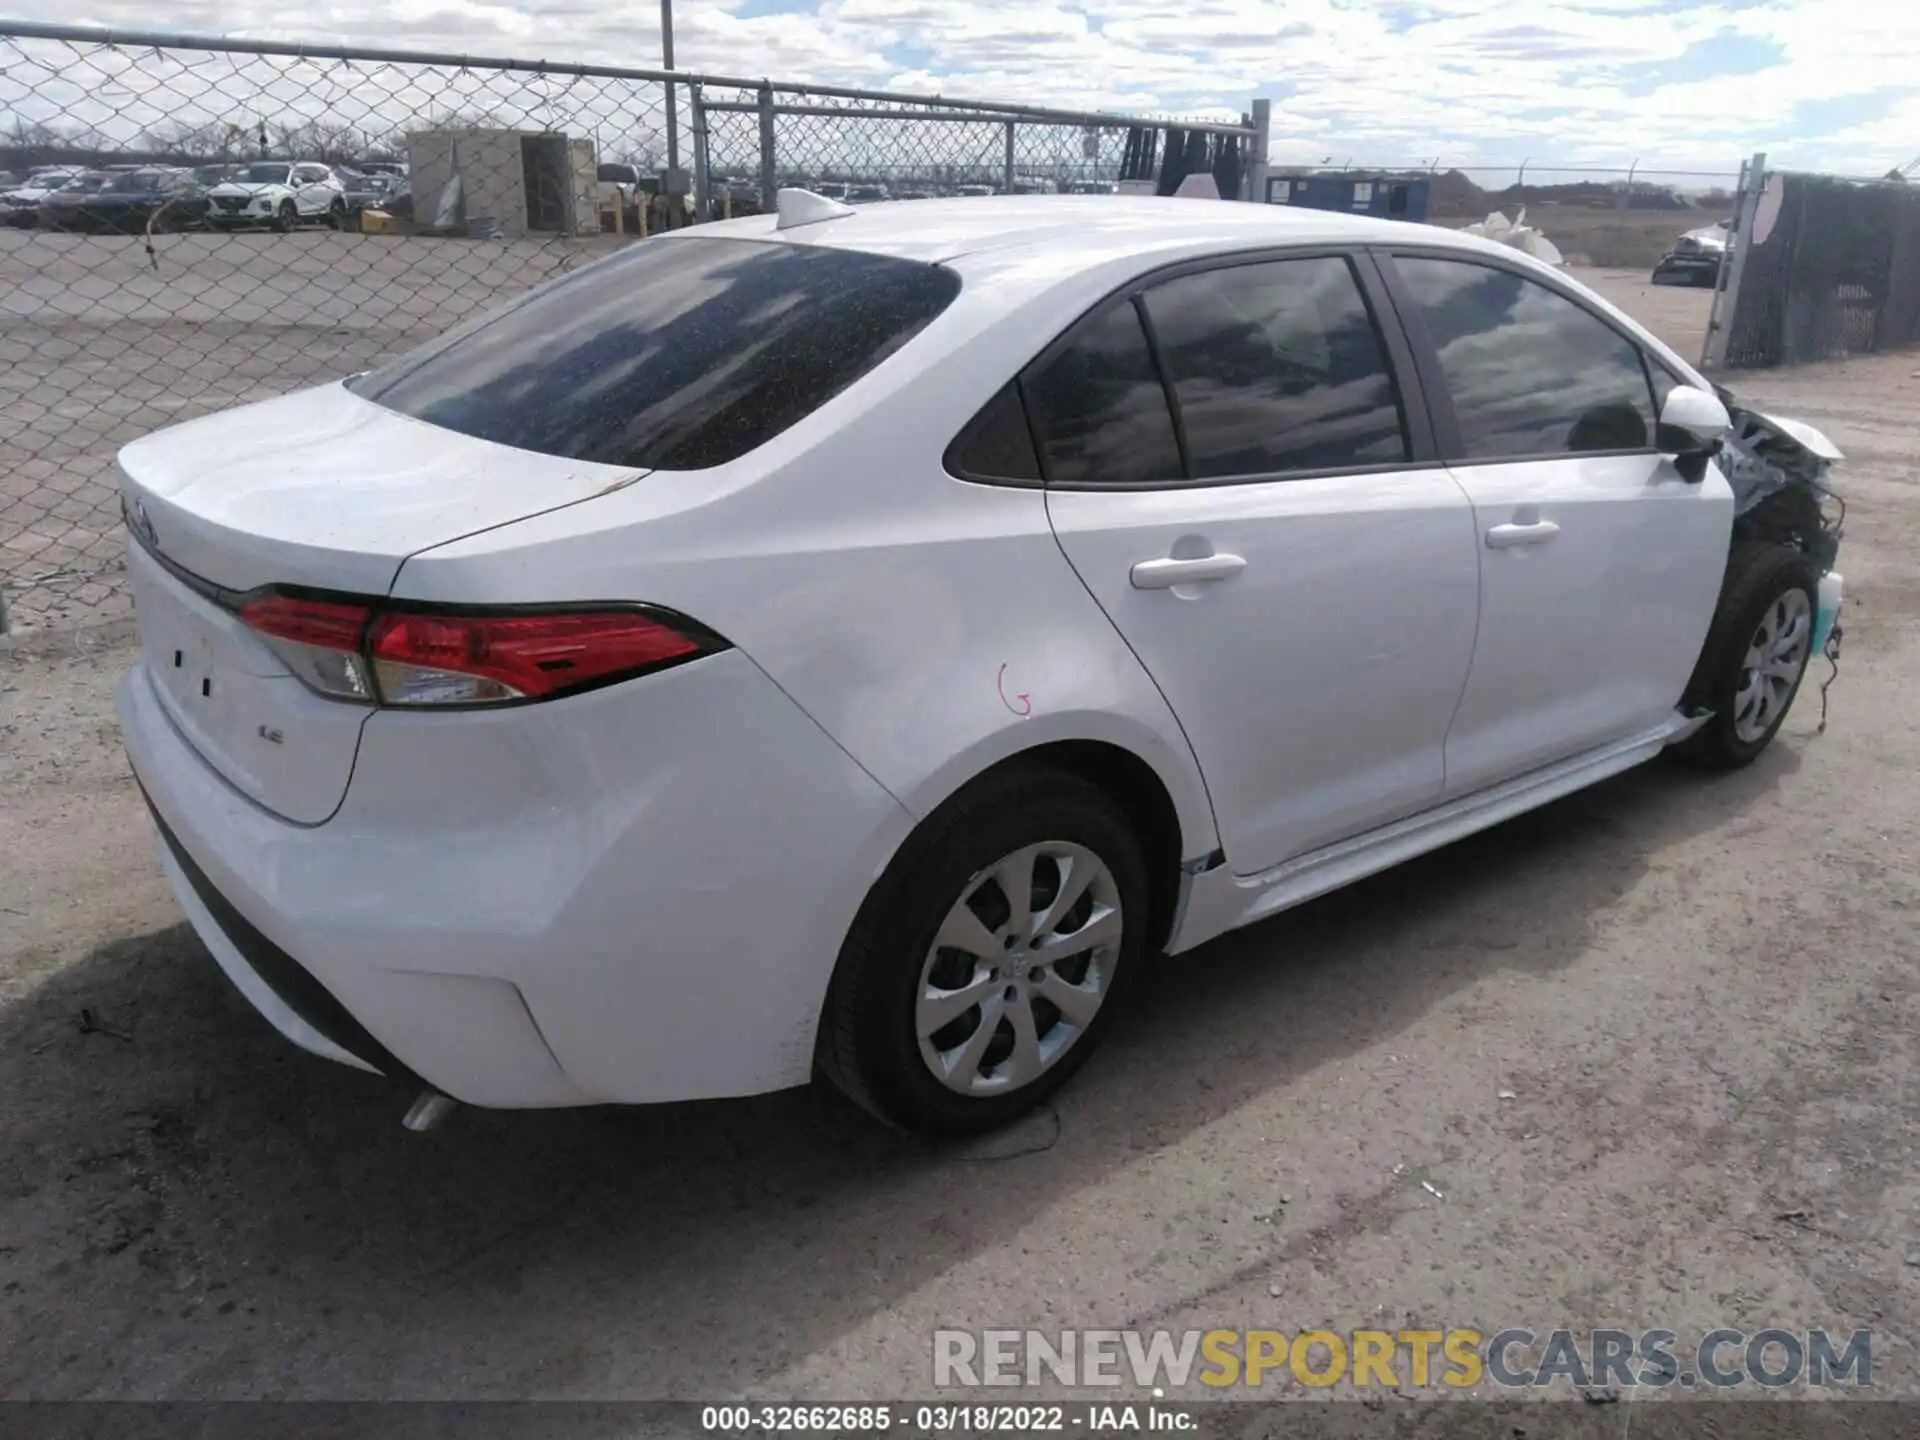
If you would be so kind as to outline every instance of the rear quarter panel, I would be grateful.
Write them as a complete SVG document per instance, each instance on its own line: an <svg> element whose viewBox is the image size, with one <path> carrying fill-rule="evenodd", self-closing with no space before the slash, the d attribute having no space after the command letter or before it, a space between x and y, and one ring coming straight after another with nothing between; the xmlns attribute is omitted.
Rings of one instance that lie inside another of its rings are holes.
<svg viewBox="0 0 1920 1440"><path fill-rule="evenodd" d="M1100 740L1126 748L1152 767L1166 786L1180 820L1182 856L1205 856L1217 844L1199 770L1168 704L1067 564L1049 525L1042 490L963 483L944 472L941 455L953 435L1035 351L1112 282L1097 275L1019 315L974 276L953 308L877 370L745 460L699 472L654 472L626 490L415 555L403 565L393 593L407 598L485 600L639 599L677 608L728 636L909 811L920 817L995 762L1056 740Z"/></svg>

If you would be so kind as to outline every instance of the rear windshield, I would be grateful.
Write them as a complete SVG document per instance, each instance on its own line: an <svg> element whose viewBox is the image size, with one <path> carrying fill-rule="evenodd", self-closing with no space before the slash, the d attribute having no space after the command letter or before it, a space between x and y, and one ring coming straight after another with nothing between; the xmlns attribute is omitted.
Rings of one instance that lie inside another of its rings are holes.
<svg viewBox="0 0 1920 1440"><path fill-rule="evenodd" d="M734 460L790 427L877 365L946 308L960 287L955 274L930 264L813 246L706 238L663 237L634 246L550 284L349 385L354 392L385 407L469 436L561 457L644 468L697 469Z"/></svg>

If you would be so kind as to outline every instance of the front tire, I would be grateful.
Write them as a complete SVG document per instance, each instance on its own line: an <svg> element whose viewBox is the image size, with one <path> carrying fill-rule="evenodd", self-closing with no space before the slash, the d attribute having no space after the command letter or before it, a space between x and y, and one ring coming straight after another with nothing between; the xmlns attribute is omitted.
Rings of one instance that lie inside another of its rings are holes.
<svg viewBox="0 0 1920 1440"><path fill-rule="evenodd" d="M1089 1056L1113 1024L1147 949L1149 892L1142 850L1119 807L1094 785L1061 770L1026 766L986 778L950 801L912 836L864 903L843 947L823 1014L818 1051L821 1071L856 1102L890 1124L925 1133L972 1133L1005 1125L1055 1092Z"/></svg>
<svg viewBox="0 0 1920 1440"><path fill-rule="evenodd" d="M272 221L274 231L281 233L291 232L297 224L297 212L294 204L291 200L281 202Z"/></svg>
<svg viewBox="0 0 1920 1440"><path fill-rule="evenodd" d="M1683 703L1684 708L1712 710L1712 719L1677 749L1681 757L1711 770L1733 770L1752 763L1771 742L1790 709L1809 664L1818 585L1812 566L1800 552L1774 543L1748 542L1736 546L1730 556L1719 604Z"/></svg>
<svg viewBox="0 0 1920 1440"><path fill-rule="evenodd" d="M347 230L347 211L344 202L340 200L334 200L330 206L328 214L328 225L336 232Z"/></svg>

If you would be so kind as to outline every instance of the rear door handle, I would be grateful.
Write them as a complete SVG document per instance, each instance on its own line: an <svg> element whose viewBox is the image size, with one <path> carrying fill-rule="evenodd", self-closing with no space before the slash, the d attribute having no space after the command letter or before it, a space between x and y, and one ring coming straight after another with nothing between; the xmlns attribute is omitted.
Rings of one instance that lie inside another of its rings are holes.
<svg viewBox="0 0 1920 1440"><path fill-rule="evenodd" d="M1139 589L1162 589L1187 584L1222 581L1233 578L1247 567L1243 556L1227 553L1192 558L1163 558L1139 562L1133 565L1130 572L1132 586Z"/></svg>
<svg viewBox="0 0 1920 1440"><path fill-rule="evenodd" d="M1559 533L1559 526L1552 521L1542 520L1529 523L1506 523L1494 526L1486 532L1486 542L1489 548L1500 549L1537 544L1550 540Z"/></svg>

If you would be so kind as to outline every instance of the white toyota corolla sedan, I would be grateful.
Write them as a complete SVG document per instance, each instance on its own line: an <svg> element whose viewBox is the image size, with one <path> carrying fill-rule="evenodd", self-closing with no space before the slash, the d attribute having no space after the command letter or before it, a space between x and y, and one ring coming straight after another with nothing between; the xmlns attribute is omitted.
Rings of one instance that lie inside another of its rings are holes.
<svg viewBox="0 0 1920 1440"><path fill-rule="evenodd" d="M414 1086L419 1125L451 1104L532 1107L746 1095L827 1076L888 1121L938 1131L997 1125L1049 1094L1094 1050L1143 966L1652 758L1672 743L1722 767L1749 761L1771 740L1838 608L1821 436L1715 459L1730 411L1685 360L1582 286L1510 250L1438 229L1267 206L1134 198L1008 197L852 208L789 190L777 213L646 240L541 287L376 371L168 428L119 455L143 655L119 692L122 727L180 904L232 982L295 1044Z"/></svg>

